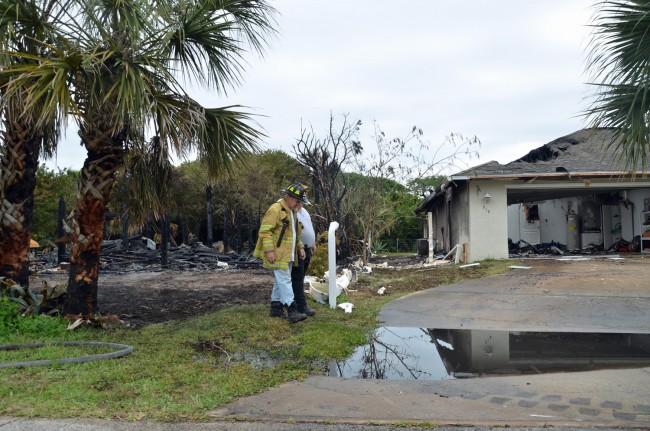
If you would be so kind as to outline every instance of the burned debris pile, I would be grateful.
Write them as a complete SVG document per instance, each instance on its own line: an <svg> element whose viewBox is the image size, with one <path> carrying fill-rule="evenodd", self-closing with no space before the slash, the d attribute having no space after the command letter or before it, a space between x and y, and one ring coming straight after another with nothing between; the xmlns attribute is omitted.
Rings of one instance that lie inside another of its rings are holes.
<svg viewBox="0 0 650 431"><path fill-rule="evenodd" d="M547 255L554 256L569 255L596 255L612 253L637 253L641 251L640 236L635 236L631 242L621 238L605 250L603 243L599 244L590 243L580 249L568 250L566 245L555 242L534 244L521 240L514 242L508 238L509 257L514 258L531 257Z"/></svg>
<svg viewBox="0 0 650 431"><path fill-rule="evenodd" d="M192 241L190 245L184 244L177 246L171 246L166 250L161 250L160 245L145 237L138 236L130 239L127 247L123 247L121 239L103 241L100 262L100 271L105 272L173 270L194 271L228 269L261 268L261 261L249 253L223 252L218 250L224 248L215 243L215 247L208 247L198 241ZM61 256L56 251L48 253L42 253L35 256L32 262L33 269L38 271L56 267L68 262L68 255Z"/></svg>

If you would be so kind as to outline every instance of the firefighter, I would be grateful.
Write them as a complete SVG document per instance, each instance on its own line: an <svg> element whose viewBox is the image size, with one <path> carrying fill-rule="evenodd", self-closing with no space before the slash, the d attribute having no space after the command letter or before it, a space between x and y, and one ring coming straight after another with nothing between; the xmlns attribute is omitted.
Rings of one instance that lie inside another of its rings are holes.
<svg viewBox="0 0 650 431"><path fill-rule="evenodd" d="M296 183L289 186L284 192L284 196L269 207L261 221L257 244L253 254L263 260L263 266L274 271L274 283L271 295L270 317L285 317L284 310L286 309L286 316L290 323L295 323L305 319L307 315L298 311L294 298L291 277L291 268L298 263L298 259L304 260L305 256L304 246L301 240L301 226L297 219L297 211L301 204L309 204L304 187L300 184Z"/></svg>

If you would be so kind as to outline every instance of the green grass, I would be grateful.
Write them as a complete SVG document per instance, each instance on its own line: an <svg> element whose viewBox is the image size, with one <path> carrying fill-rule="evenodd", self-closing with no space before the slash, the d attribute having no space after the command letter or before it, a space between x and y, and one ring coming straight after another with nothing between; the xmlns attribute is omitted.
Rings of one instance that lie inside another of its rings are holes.
<svg viewBox="0 0 650 431"><path fill-rule="evenodd" d="M409 293L470 278L477 278L505 272L512 261L483 261L480 266L461 269L455 266L432 267L415 270L375 269L372 274L363 275L350 288L357 291L339 296L338 302L351 301L356 305L352 313L313 304L318 316L292 325L281 319L268 317L268 305L235 307L189 320L147 326L137 330L127 329L106 330L85 328L67 331L61 321L52 318L51 324L39 322L35 330L26 329L1 336L1 344L20 344L53 341L97 341L124 344L135 347L133 353L120 358L76 364L58 364L50 366L0 369L0 415L47 417L69 417L118 418L132 420L145 419L165 421L192 420L197 421L209 419L206 412L241 397L251 395L292 380L301 380L312 374L323 374L329 361L349 357L356 347L366 343L368 334L377 326L376 317L382 306L389 301ZM51 346L43 349L24 349L0 353L0 363L88 355L110 351L92 348ZM387 287L385 296L375 293L382 286Z"/></svg>

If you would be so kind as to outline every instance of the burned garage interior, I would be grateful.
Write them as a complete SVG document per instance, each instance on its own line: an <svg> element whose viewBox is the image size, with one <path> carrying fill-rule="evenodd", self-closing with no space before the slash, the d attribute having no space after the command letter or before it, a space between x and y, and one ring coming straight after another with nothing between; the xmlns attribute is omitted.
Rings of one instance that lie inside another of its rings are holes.
<svg viewBox="0 0 650 431"><path fill-rule="evenodd" d="M616 142L615 129L584 129L552 141L505 165L491 161L452 175L424 199L415 212L425 218L424 238L431 242L436 253L457 249L462 263L491 258L524 257L538 255L618 253L650 252L650 181L641 164L634 169L619 167L613 155Z"/></svg>
<svg viewBox="0 0 650 431"><path fill-rule="evenodd" d="M514 196L508 205L508 246L510 255L577 253L620 252L641 252L642 237L635 228L635 203L627 197L634 191L626 189L621 191L613 190L584 195L579 194L575 191L568 191L561 198L559 193L549 193L547 198L542 198L533 192L519 202ZM650 202L644 198L646 210ZM646 248L650 249L650 245L646 244Z"/></svg>

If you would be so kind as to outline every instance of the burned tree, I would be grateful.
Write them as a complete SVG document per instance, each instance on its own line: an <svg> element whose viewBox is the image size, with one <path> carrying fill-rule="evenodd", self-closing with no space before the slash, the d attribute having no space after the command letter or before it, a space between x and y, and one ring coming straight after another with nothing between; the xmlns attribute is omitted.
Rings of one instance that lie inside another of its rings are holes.
<svg viewBox="0 0 650 431"><path fill-rule="evenodd" d="M326 135L322 138L317 137L312 127L302 127L301 134L293 148L298 161L309 169L312 183L311 199L316 204L314 218L318 231L326 231L331 222L338 221L341 226L339 231L341 240L341 248L344 254L348 254L348 231L341 208L341 202L348 190L341 174L344 166L363 151L358 136L361 120L350 122L345 114L339 128L335 126L334 117L330 114L329 128Z"/></svg>
<svg viewBox="0 0 650 431"><path fill-rule="evenodd" d="M352 233L363 246L363 260L365 264L373 248L373 242L388 234L399 224L403 223L416 206L418 193L417 188L421 180L437 176L473 157L478 157L478 153L473 147L481 144L476 136L468 138L456 133L448 135L443 142L432 148L424 138L424 132L416 126L412 127L407 134L402 137L389 138L375 121L373 139L376 150L363 156L359 155L353 161L354 174L349 174L350 182L354 184L356 189L364 191L346 197L343 203L355 229ZM411 210L405 210L410 206Z"/></svg>

